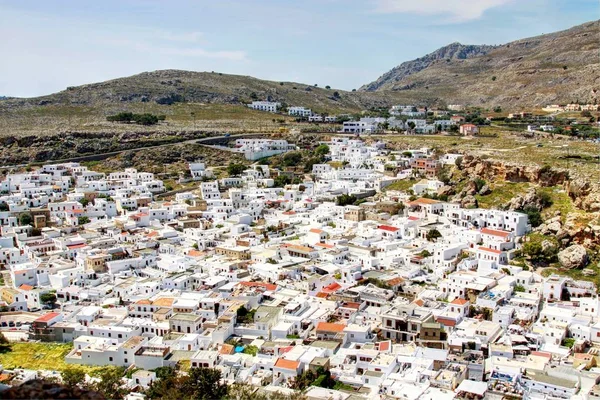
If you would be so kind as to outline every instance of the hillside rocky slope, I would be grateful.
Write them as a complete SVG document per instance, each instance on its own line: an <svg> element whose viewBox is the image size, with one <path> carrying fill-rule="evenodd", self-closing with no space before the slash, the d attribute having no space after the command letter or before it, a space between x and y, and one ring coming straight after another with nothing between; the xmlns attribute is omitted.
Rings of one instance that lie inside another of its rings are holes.
<svg viewBox="0 0 600 400"><path fill-rule="evenodd" d="M519 40L499 46L471 46L454 43L416 60L406 62L386 73L375 81L361 87L361 91L387 93L391 91L429 103L461 104L465 105L539 107L547 104L596 101L600 85L600 60L598 56L600 49L600 21L593 21L562 31Z"/></svg>

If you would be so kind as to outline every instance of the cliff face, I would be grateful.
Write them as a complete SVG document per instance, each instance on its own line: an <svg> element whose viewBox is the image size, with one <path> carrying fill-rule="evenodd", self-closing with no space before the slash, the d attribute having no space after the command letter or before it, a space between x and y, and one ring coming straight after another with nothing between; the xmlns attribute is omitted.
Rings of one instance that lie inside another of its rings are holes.
<svg viewBox="0 0 600 400"><path fill-rule="evenodd" d="M461 169L465 176L476 177L491 181L498 180L513 182L529 182L545 186L550 186L563 185L570 178L567 170L557 170L549 168L536 166L526 166L506 163L499 161L482 160L481 158L469 155L465 155L462 160Z"/></svg>
<svg viewBox="0 0 600 400"><path fill-rule="evenodd" d="M491 50L497 46L479 45L464 45L456 42L439 49L423 57L410 61L405 62L387 72L375 81L361 87L360 90L367 91L375 91L380 89L384 89L391 84L402 81L405 78L421 71L431 66L437 61L443 60L445 62L449 62L452 60L463 60L487 54Z"/></svg>

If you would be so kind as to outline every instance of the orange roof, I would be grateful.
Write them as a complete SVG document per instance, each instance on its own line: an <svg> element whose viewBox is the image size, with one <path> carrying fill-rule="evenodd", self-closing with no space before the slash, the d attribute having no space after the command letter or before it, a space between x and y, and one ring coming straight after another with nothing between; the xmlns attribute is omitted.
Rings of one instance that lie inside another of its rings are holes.
<svg viewBox="0 0 600 400"><path fill-rule="evenodd" d="M153 303L150 300L146 299L140 299L142 300L138 300L135 304L144 305L150 305Z"/></svg>
<svg viewBox="0 0 600 400"><path fill-rule="evenodd" d="M356 302L347 302L345 303L341 303L343 304L339 307L344 308L359 309L360 307L360 303Z"/></svg>
<svg viewBox="0 0 600 400"><path fill-rule="evenodd" d="M452 319L449 318L437 317L435 321L445 326L452 327L453 327L456 325L456 321Z"/></svg>
<svg viewBox="0 0 600 400"><path fill-rule="evenodd" d="M414 301L413 302L413 303L421 307L424 305L424 301L422 299L418 299Z"/></svg>
<svg viewBox="0 0 600 400"><path fill-rule="evenodd" d="M468 303L468 300L467 300L460 298L455 298L451 303L451 304L460 305L464 305Z"/></svg>
<svg viewBox="0 0 600 400"><path fill-rule="evenodd" d="M260 282L240 282L240 285L247 287L261 287L267 289L265 290L273 291L277 289L277 285L268 283Z"/></svg>
<svg viewBox="0 0 600 400"><path fill-rule="evenodd" d="M219 351L220 354L227 355L233 354L235 349L233 345L228 344L224 343L221 347Z"/></svg>
<svg viewBox="0 0 600 400"><path fill-rule="evenodd" d="M33 289L33 286L25 284L22 284L19 288L19 289L24 290L28 290L28 291Z"/></svg>
<svg viewBox="0 0 600 400"><path fill-rule="evenodd" d="M335 245L323 243L316 243L315 246L322 247L330 249L335 248Z"/></svg>
<svg viewBox="0 0 600 400"><path fill-rule="evenodd" d="M292 370L297 370L300 364L299 361L288 360L280 358L278 358L275 364L275 367Z"/></svg>
<svg viewBox="0 0 600 400"><path fill-rule="evenodd" d="M298 245L296 244L286 243L281 246L285 248L290 248L297 251L306 252L308 253L314 251L314 249L310 247L306 246Z"/></svg>
<svg viewBox="0 0 600 400"><path fill-rule="evenodd" d="M46 314L45 314L35 320L35 322L48 322L53 319L62 314L58 313L59 312L51 312Z"/></svg>
<svg viewBox="0 0 600 400"><path fill-rule="evenodd" d="M287 211L282 213L284 215L294 215L297 213L294 211Z"/></svg>
<svg viewBox="0 0 600 400"><path fill-rule="evenodd" d="M152 303L153 305L161 307L171 307L174 301L174 298L170 297L164 297L156 300Z"/></svg>
<svg viewBox="0 0 600 400"><path fill-rule="evenodd" d="M192 249L188 252L188 256L197 257L203 256L204 254L204 252L198 250Z"/></svg>
<svg viewBox="0 0 600 400"><path fill-rule="evenodd" d="M318 292L315 296L318 298L327 298L329 294L327 293L322 292Z"/></svg>
<svg viewBox="0 0 600 400"><path fill-rule="evenodd" d="M393 286L400 284L404 282L404 279L400 277L396 277L391 279L386 282L388 285Z"/></svg>
<svg viewBox="0 0 600 400"><path fill-rule="evenodd" d="M153 231L148 233L145 235L148 237L154 237L158 236L158 232L157 231Z"/></svg>
<svg viewBox="0 0 600 400"><path fill-rule="evenodd" d="M324 232L323 231L319 229L313 229L315 228L309 230L311 231L308 232L320 234Z"/></svg>
<svg viewBox="0 0 600 400"><path fill-rule="evenodd" d="M323 322L319 322L317 325L317 331L332 332L343 332L343 331L346 326L345 324L331 323Z"/></svg>
<svg viewBox="0 0 600 400"><path fill-rule="evenodd" d="M385 351L389 350L391 345L391 341L382 341L384 342L379 342L379 351Z"/></svg>
<svg viewBox="0 0 600 400"><path fill-rule="evenodd" d="M336 282L326 286L323 288L323 292L327 293L331 293L336 291L340 289L342 287Z"/></svg>
<svg viewBox="0 0 600 400"><path fill-rule="evenodd" d="M489 248L481 246L480 245L479 250L490 252L496 254L501 254L502 252L502 251Z"/></svg>
<svg viewBox="0 0 600 400"><path fill-rule="evenodd" d="M420 198L408 203L410 205L427 205L440 203L441 202L436 200L425 198Z"/></svg>
<svg viewBox="0 0 600 400"><path fill-rule="evenodd" d="M485 228L484 227L481 231L481 233L490 235L497 236L505 238L509 236L510 234L510 232L505 231L501 230L497 230Z"/></svg>
<svg viewBox="0 0 600 400"><path fill-rule="evenodd" d="M377 227L379 228L378 229L387 231L392 232L396 232L400 229L399 228L391 226L385 225L381 225Z"/></svg>

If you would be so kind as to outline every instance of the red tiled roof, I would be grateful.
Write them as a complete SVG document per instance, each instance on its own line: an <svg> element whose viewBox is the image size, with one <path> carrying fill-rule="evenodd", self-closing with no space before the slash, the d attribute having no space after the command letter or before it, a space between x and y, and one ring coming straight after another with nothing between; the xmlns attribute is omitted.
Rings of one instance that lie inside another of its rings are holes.
<svg viewBox="0 0 600 400"><path fill-rule="evenodd" d="M497 236L505 238L509 236L510 234L511 233L506 231L500 230L496 230L487 228L483 228L481 231L481 233L490 235Z"/></svg>
<svg viewBox="0 0 600 400"><path fill-rule="evenodd" d="M316 329L317 331L332 332L343 332L343 331L346 326L347 325L342 324L332 323L323 322L319 322L317 325Z"/></svg>
<svg viewBox="0 0 600 400"><path fill-rule="evenodd" d="M451 304L460 305L464 305L469 302L468 301L468 300L460 298L455 298L451 303Z"/></svg>
<svg viewBox="0 0 600 400"><path fill-rule="evenodd" d="M262 287L266 289L266 290L273 291L277 289L277 285L268 283L260 282L240 282L240 285L247 287Z"/></svg>
<svg viewBox="0 0 600 400"><path fill-rule="evenodd" d="M391 346L391 342L389 341L382 341L384 342L379 342L379 351L385 351L389 350Z"/></svg>
<svg viewBox="0 0 600 400"><path fill-rule="evenodd" d="M204 252L198 250L192 249L188 252L188 256L195 257L199 257L204 255Z"/></svg>
<svg viewBox="0 0 600 400"><path fill-rule="evenodd" d="M386 231L392 232L396 232L400 229L395 227L386 225L381 225L377 228Z"/></svg>
<svg viewBox="0 0 600 400"><path fill-rule="evenodd" d="M33 288L33 286L25 284L22 284L19 288L19 289L24 290L32 290Z"/></svg>
<svg viewBox="0 0 600 400"><path fill-rule="evenodd" d="M452 319L440 317L437 317L435 321L445 326L452 327L453 327L456 325L456 321Z"/></svg>
<svg viewBox="0 0 600 400"><path fill-rule="evenodd" d="M342 286L335 282L331 284L326 286L321 290L326 293L331 293L336 291L340 289L341 287Z"/></svg>
<svg viewBox="0 0 600 400"><path fill-rule="evenodd" d="M318 298L327 298L329 294L322 292L318 292L315 296Z"/></svg>
<svg viewBox="0 0 600 400"><path fill-rule="evenodd" d="M48 322L53 319L60 315L60 313L55 312L51 312L46 314L45 314L35 320L35 322Z"/></svg>
<svg viewBox="0 0 600 400"><path fill-rule="evenodd" d="M502 251L489 248L481 246L480 245L479 250L490 252L496 254L501 254L502 252Z"/></svg>
<svg viewBox="0 0 600 400"><path fill-rule="evenodd" d="M408 220L412 221L416 221L421 219L419 218L414 216L410 216L409 215Z"/></svg>
<svg viewBox="0 0 600 400"><path fill-rule="evenodd" d="M323 230L319 229L313 229L315 228L311 229L310 228L309 232L314 233L320 234L323 233Z"/></svg>
<svg viewBox="0 0 600 400"><path fill-rule="evenodd" d="M77 244L67 245L68 250L69 249L76 249L85 247L88 245L85 243L79 243L81 244Z"/></svg>
<svg viewBox="0 0 600 400"><path fill-rule="evenodd" d="M292 370L297 370L299 366L299 361L288 360L280 358L278 358L275 364L275 367Z"/></svg>

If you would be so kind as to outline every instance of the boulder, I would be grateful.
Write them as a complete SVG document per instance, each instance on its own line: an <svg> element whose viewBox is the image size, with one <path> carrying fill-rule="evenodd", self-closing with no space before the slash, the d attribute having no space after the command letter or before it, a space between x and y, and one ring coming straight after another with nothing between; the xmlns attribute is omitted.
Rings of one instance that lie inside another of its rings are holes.
<svg viewBox="0 0 600 400"><path fill-rule="evenodd" d="M480 189L479 194L480 195L487 195L491 193L492 191L490 187L486 184Z"/></svg>
<svg viewBox="0 0 600 400"><path fill-rule="evenodd" d="M437 192L438 195L444 195L448 196L453 195L455 194L455 190L454 187L448 185L444 185L444 186L438 189Z"/></svg>
<svg viewBox="0 0 600 400"><path fill-rule="evenodd" d="M478 207L478 203L477 199L473 196L472 195L468 195L461 199L461 207L464 208L474 208Z"/></svg>
<svg viewBox="0 0 600 400"><path fill-rule="evenodd" d="M559 261L563 267L568 269L581 268L586 266L588 262L588 257L587 252L584 246L580 245L573 245L563 250L558 253L558 257Z"/></svg>

